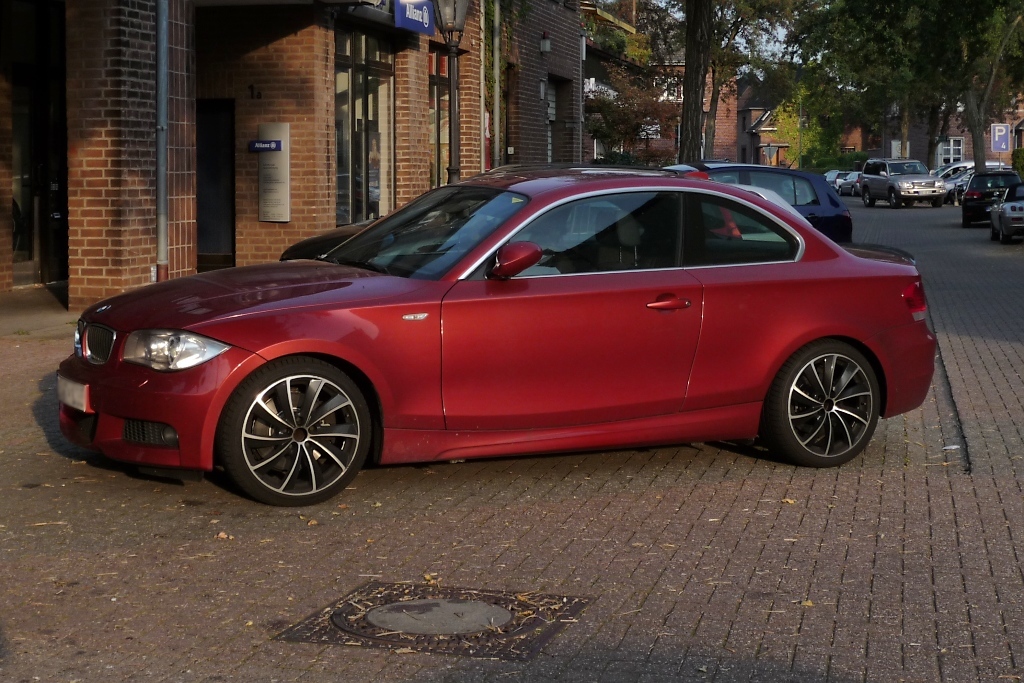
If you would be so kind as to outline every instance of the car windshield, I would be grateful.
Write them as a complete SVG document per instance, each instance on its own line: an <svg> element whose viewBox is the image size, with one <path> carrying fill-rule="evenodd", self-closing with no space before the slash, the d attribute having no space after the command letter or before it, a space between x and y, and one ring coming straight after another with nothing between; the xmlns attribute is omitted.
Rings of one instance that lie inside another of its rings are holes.
<svg viewBox="0 0 1024 683"><path fill-rule="evenodd" d="M430 192L341 245L324 256L323 260L346 265L353 265L393 275L418 279L437 279L511 216L528 203L524 195L487 188L462 186L446 186Z"/></svg>
<svg viewBox="0 0 1024 683"><path fill-rule="evenodd" d="M892 176L912 174L917 174L928 175L928 170L921 162L913 161L911 162L904 162L890 163L889 165Z"/></svg>

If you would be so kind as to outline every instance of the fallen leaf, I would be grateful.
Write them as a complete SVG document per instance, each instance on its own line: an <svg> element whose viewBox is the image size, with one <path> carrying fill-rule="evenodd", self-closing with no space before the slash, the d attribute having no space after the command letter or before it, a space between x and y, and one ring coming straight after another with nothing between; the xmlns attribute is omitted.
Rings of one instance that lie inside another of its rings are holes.
<svg viewBox="0 0 1024 683"><path fill-rule="evenodd" d="M254 625L254 621L250 620L245 623L246 628L247 627L250 627Z"/></svg>
<svg viewBox="0 0 1024 683"><path fill-rule="evenodd" d="M782 503L789 504L796 504L797 500L789 498L785 498L781 500Z"/></svg>
<svg viewBox="0 0 1024 683"><path fill-rule="evenodd" d="M376 502L371 505L373 506L371 507L378 508L382 506L382 503L378 502Z"/></svg>
<svg viewBox="0 0 1024 683"><path fill-rule="evenodd" d="M307 522L307 526L314 526L318 525L318 521L315 519L311 519Z"/></svg>
<svg viewBox="0 0 1024 683"><path fill-rule="evenodd" d="M222 531L217 534L215 538L219 540L234 540L234 536Z"/></svg>
<svg viewBox="0 0 1024 683"><path fill-rule="evenodd" d="M416 652L413 648L404 647L400 648L394 650L395 653L400 654L407 654Z"/></svg>
<svg viewBox="0 0 1024 683"><path fill-rule="evenodd" d="M813 607L814 605L813 601L809 599L800 602L800 605L806 607Z"/></svg>
<svg viewBox="0 0 1024 683"><path fill-rule="evenodd" d="M350 507L346 504L339 504L337 507L340 509L347 509Z"/></svg>

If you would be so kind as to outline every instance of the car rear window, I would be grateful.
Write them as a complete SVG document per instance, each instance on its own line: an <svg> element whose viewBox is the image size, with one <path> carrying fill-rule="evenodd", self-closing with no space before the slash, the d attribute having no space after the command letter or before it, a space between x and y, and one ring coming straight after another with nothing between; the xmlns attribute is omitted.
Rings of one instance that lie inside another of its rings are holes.
<svg viewBox="0 0 1024 683"><path fill-rule="evenodd" d="M969 189L974 190L1001 189L1022 181L1016 173L1005 173L1003 174L985 174L975 175L970 182Z"/></svg>
<svg viewBox="0 0 1024 683"><path fill-rule="evenodd" d="M776 173L760 171L750 171L750 184L773 190L794 206L820 205L820 202L811 182L807 179L785 173Z"/></svg>

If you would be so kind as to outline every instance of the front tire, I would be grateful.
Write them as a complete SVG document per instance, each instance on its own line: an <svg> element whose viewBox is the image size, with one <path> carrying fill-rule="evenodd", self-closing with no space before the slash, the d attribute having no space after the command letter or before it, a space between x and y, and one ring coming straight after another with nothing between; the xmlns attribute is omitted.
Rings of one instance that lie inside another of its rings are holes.
<svg viewBox="0 0 1024 683"><path fill-rule="evenodd" d="M216 440L217 453L227 473L243 491L258 501L276 506L300 506L318 503L333 497L353 479L366 461L372 434L370 411L362 392L345 373L325 361L304 357L288 357L271 362L257 370L239 386L229 400L219 422Z"/></svg>
<svg viewBox="0 0 1024 683"><path fill-rule="evenodd" d="M901 207L902 203L895 191L896 190L890 189L888 193L888 201L890 209L898 209Z"/></svg>
<svg viewBox="0 0 1024 683"><path fill-rule="evenodd" d="M939 197L932 200L931 204L933 208L941 208L943 205L943 198Z"/></svg>
<svg viewBox="0 0 1024 683"><path fill-rule="evenodd" d="M795 354L783 365L771 386L763 408L761 424L761 437L769 449L797 465L813 467L837 466L852 459L862 452L870 440L877 424L880 402L880 388L872 366L862 354L848 344L835 340L822 340L808 345Z"/></svg>

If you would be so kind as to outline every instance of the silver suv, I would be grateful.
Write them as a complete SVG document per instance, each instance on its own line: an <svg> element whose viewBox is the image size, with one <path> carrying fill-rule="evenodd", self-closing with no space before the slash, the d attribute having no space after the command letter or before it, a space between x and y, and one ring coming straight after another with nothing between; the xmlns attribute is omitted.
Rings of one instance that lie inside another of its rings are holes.
<svg viewBox="0 0 1024 683"><path fill-rule="evenodd" d="M929 174L925 165L918 161L907 159L870 159L864 164L861 185L864 206L873 206L876 200L887 199L890 207L895 209L918 202L930 201L933 207L942 207L945 195L945 184L942 179Z"/></svg>

